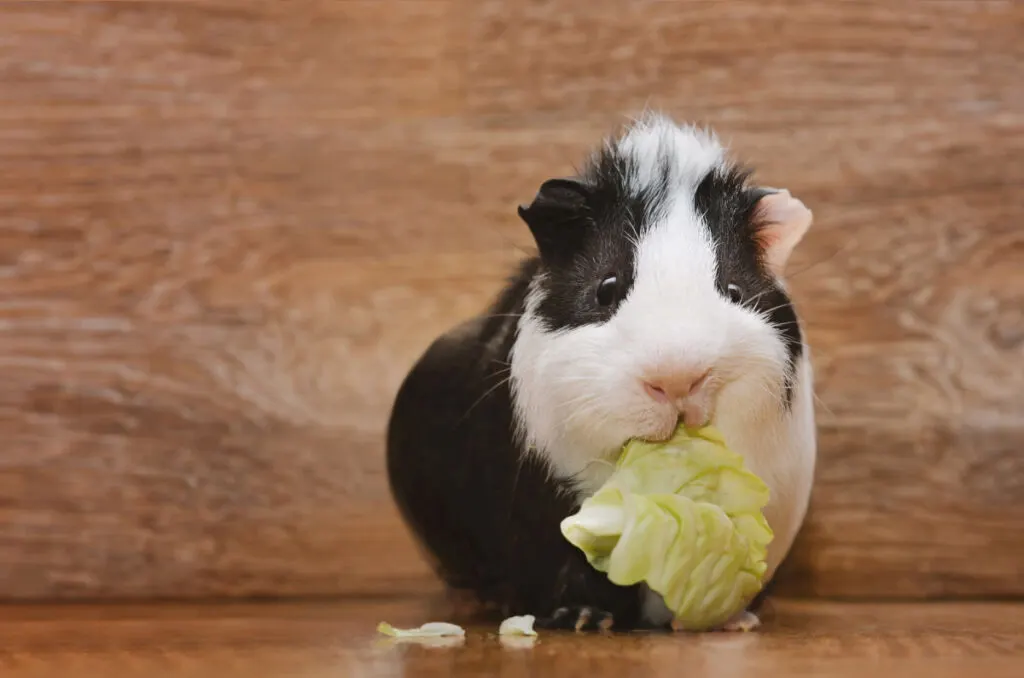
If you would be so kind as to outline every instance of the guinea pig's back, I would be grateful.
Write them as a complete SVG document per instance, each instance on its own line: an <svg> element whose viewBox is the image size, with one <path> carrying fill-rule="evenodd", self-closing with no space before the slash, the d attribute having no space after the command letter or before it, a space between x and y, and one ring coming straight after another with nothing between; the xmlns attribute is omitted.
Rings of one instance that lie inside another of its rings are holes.
<svg viewBox="0 0 1024 678"><path fill-rule="evenodd" d="M507 350L503 342L495 342L487 316L464 322L433 342L405 378L394 401L387 434L387 470L390 487L401 514L430 556L437 571L451 586L480 588L481 579L496 576L490 571L501 558L500 529L511 492L510 482L519 463L519 454L513 442L511 397L508 382Z"/></svg>

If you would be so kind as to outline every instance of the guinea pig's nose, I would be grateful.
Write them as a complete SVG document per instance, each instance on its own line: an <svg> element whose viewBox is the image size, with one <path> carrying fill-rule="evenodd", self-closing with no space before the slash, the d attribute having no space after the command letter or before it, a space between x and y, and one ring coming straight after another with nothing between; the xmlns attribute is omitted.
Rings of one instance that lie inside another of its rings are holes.
<svg viewBox="0 0 1024 678"><path fill-rule="evenodd" d="M672 403L678 406L684 401L698 391L705 384L710 373L710 369L701 372L693 371L681 371L668 373L644 381L645 392L653 399L659 402Z"/></svg>

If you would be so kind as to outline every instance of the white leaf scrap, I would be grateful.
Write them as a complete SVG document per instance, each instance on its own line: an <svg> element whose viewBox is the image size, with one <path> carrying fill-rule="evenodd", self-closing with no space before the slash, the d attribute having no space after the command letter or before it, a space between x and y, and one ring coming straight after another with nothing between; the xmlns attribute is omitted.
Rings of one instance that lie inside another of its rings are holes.
<svg viewBox="0 0 1024 678"><path fill-rule="evenodd" d="M442 637L465 636L465 630L458 625L442 622L428 622L417 628L403 629L396 628L385 622L381 622L377 628L378 632L391 637L400 638L435 638Z"/></svg>
<svg viewBox="0 0 1024 678"><path fill-rule="evenodd" d="M499 635L528 636L536 636L537 634L533 627L536 618L532 615L519 616L509 617L502 622L499 628Z"/></svg>

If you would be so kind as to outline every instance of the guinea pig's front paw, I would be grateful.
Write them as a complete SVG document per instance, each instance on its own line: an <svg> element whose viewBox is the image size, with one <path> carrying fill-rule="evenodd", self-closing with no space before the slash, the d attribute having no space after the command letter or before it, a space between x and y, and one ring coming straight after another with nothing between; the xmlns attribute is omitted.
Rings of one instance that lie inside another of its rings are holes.
<svg viewBox="0 0 1024 678"><path fill-rule="evenodd" d="M579 632L586 631L607 631L612 628L614 621L612 614L589 606L558 607L549 617L537 619L535 625L538 629L551 630L571 630Z"/></svg>

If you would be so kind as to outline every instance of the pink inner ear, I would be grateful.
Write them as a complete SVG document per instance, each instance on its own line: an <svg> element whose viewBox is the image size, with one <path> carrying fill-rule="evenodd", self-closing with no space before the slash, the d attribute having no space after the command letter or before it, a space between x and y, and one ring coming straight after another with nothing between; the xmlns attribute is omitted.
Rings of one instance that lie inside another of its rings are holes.
<svg viewBox="0 0 1024 678"><path fill-rule="evenodd" d="M758 203L756 218L761 225L760 238L764 247L766 263L775 275L781 277L792 251L807 231L813 219L811 211L799 200L795 198L785 189L776 193L765 196Z"/></svg>
<svg viewBox="0 0 1024 678"><path fill-rule="evenodd" d="M761 229L759 235L759 239L762 245L766 249L771 248L777 244L781 237L779 229L775 227L775 224L764 224Z"/></svg>

